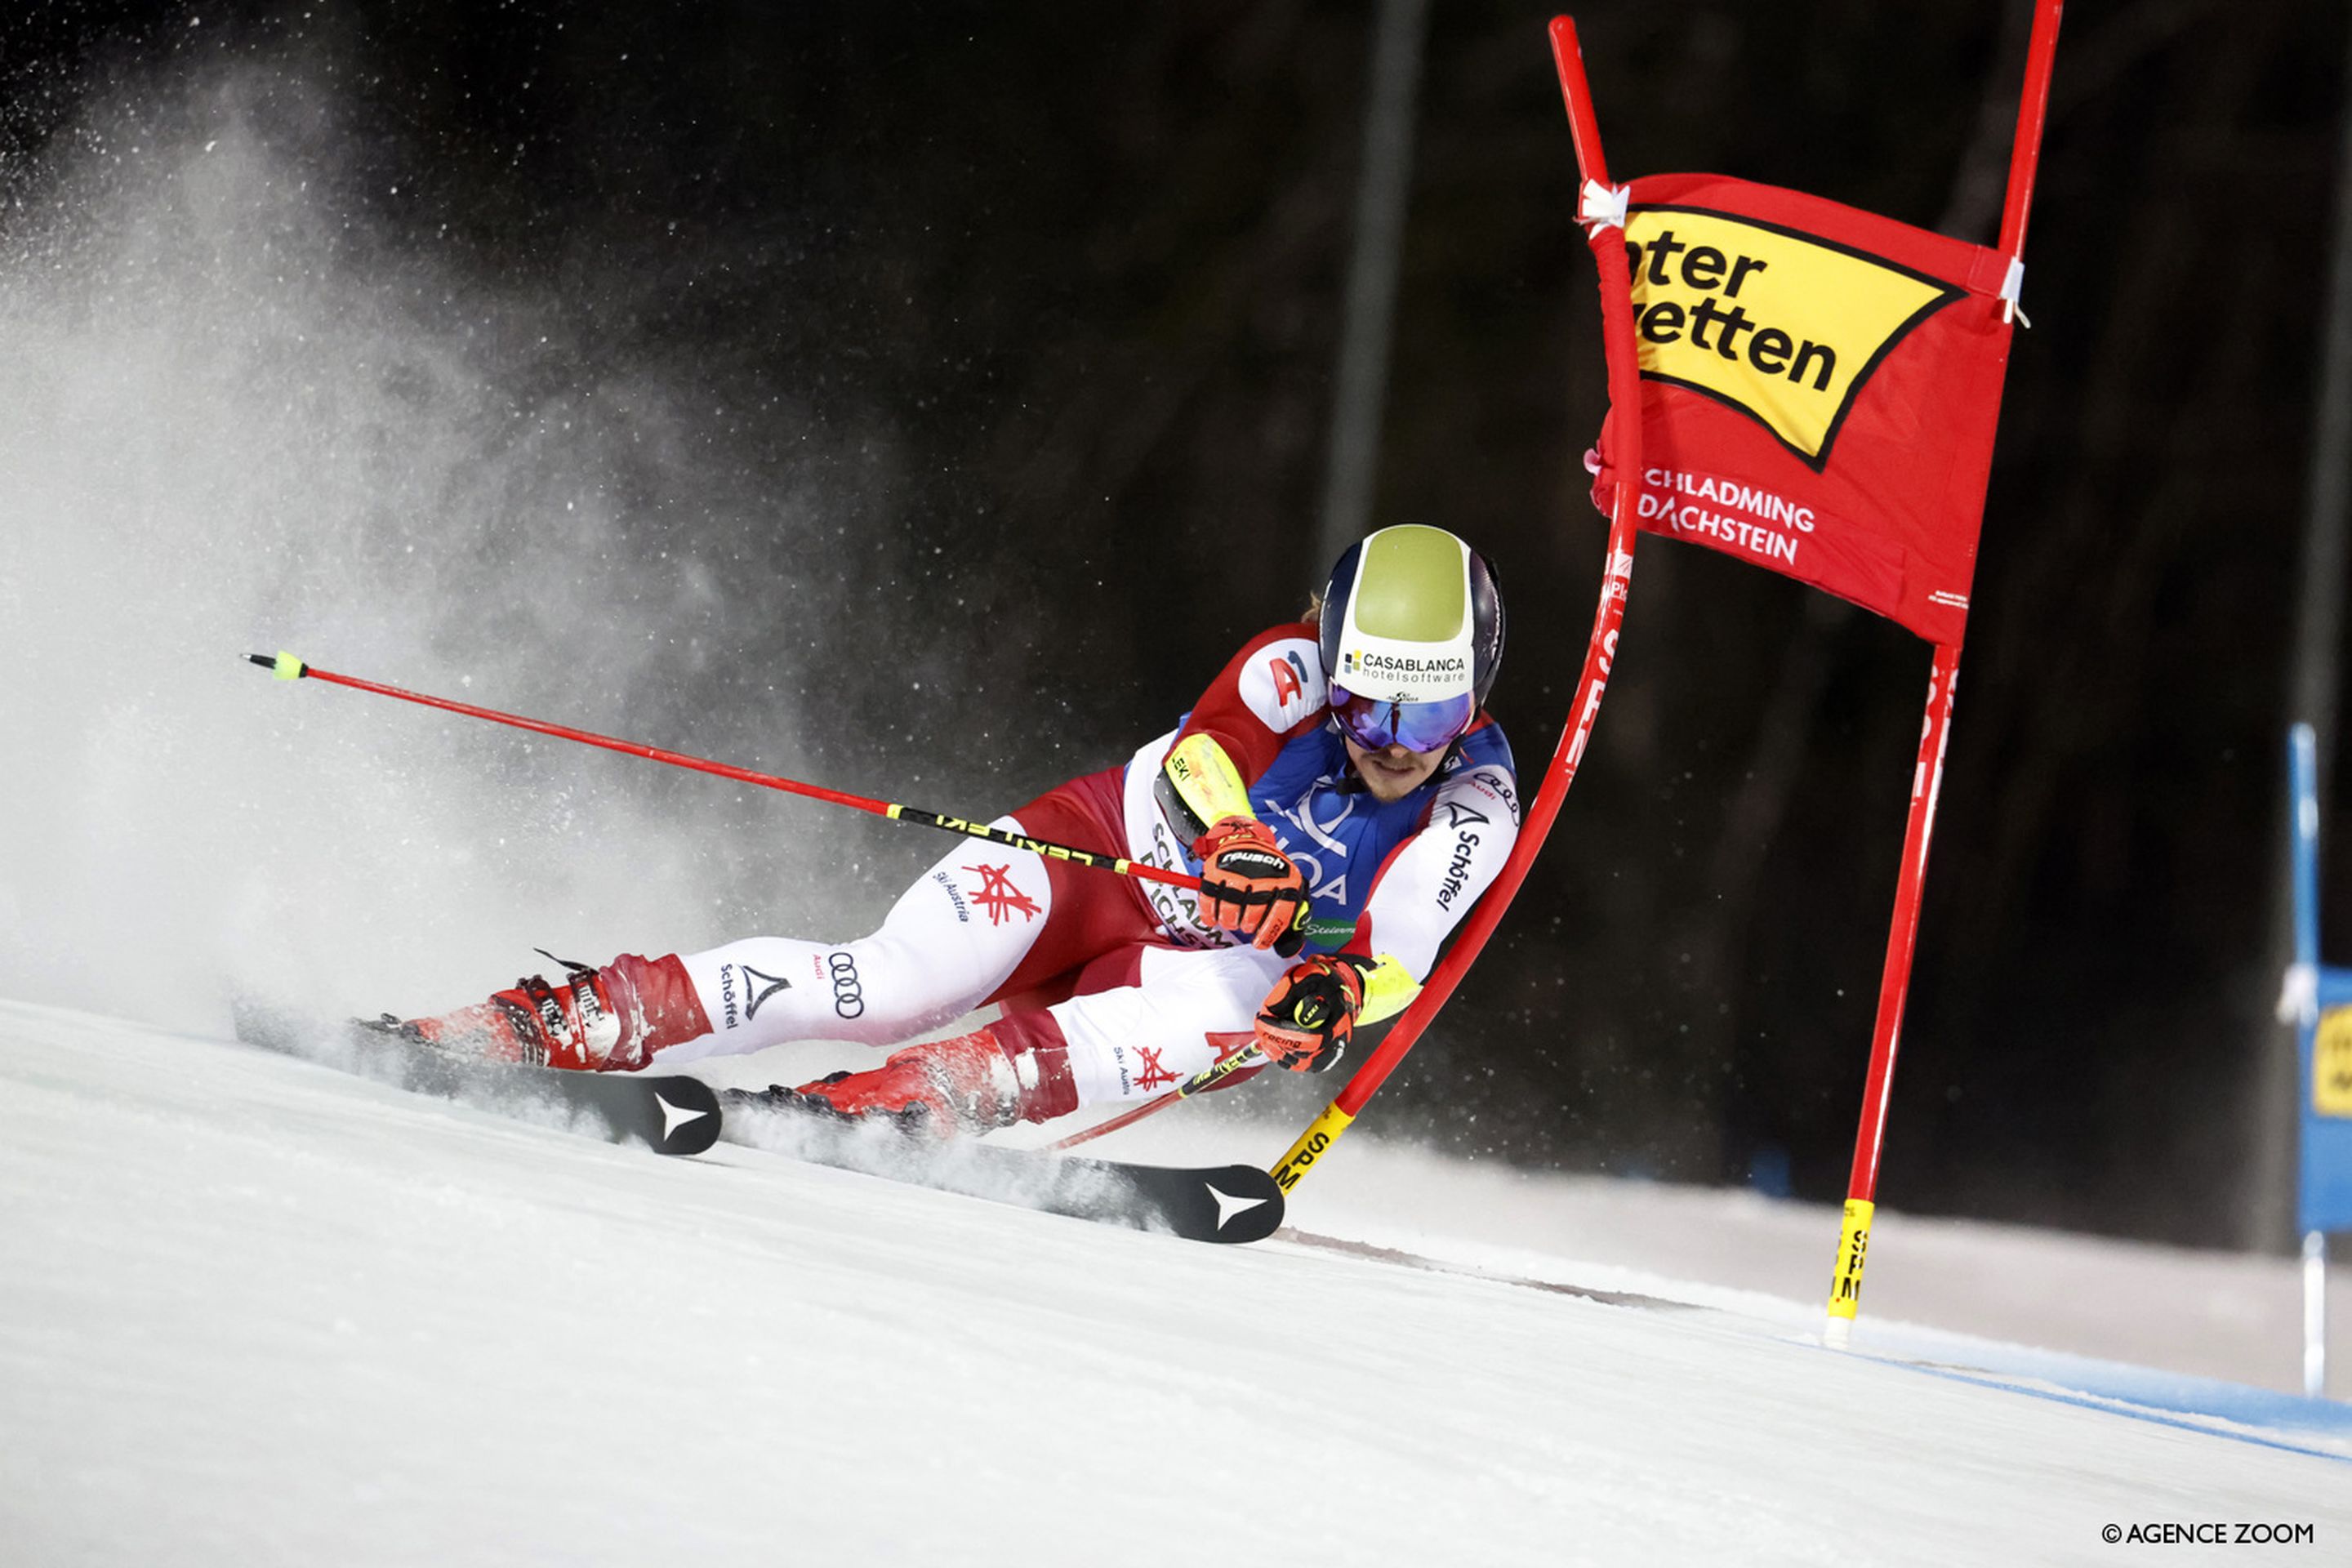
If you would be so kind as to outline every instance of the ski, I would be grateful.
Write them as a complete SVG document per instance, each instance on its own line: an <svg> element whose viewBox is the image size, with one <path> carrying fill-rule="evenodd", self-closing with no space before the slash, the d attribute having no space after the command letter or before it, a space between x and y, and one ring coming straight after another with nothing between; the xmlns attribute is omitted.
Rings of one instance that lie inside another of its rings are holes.
<svg viewBox="0 0 2352 1568"><path fill-rule="evenodd" d="M719 1094L729 1140L829 1166L1049 1213L1213 1243L1245 1243L1264 1239L1281 1226L1286 1205L1270 1173L1252 1166L1164 1167L984 1146L971 1140L929 1143L883 1124L848 1122L750 1090L728 1089Z"/></svg>
<svg viewBox="0 0 2352 1568"><path fill-rule="evenodd" d="M489 1062L457 1057L403 1037L384 1026L352 1020L326 1021L240 998L233 1006L235 1031L240 1041L418 1093L527 1121L541 1123L620 1143L635 1143L667 1155L693 1155L709 1150L720 1135L722 1117L717 1092L698 1079L677 1075L598 1073Z"/></svg>

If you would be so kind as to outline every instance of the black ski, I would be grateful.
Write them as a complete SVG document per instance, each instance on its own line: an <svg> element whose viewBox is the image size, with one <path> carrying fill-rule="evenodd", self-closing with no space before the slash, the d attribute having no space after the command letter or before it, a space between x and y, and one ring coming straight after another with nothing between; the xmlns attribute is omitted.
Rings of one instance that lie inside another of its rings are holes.
<svg viewBox="0 0 2352 1568"><path fill-rule="evenodd" d="M991 1147L969 1140L931 1143L885 1124L852 1123L796 1106L788 1097L730 1089L721 1092L728 1139L817 1163L1064 1215L1217 1243L1246 1243L1265 1238L1282 1225L1284 1196L1268 1172L1246 1165L1193 1168L1163 1167Z"/></svg>
<svg viewBox="0 0 2352 1568"><path fill-rule="evenodd" d="M249 1044L337 1068L414 1092L526 1121L536 1121L621 1143L637 1143L667 1155L691 1155L706 1152L719 1140L722 1120L718 1095L707 1083L686 1076L581 1072L475 1060L449 1055L403 1037L386 1026L358 1021L324 1021L239 998L233 1008L236 1037Z"/></svg>

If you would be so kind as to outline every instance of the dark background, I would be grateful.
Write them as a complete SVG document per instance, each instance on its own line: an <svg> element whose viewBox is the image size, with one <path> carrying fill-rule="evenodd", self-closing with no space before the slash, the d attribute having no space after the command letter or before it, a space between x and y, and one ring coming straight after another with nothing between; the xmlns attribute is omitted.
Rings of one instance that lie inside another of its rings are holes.
<svg viewBox="0 0 2352 1568"><path fill-rule="evenodd" d="M0 25L0 199L37 206L79 107L99 93L156 93L232 61L330 83L343 200L372 243L562 300L566 356L517 363L552 399L649 364L704 394L682 436L751 491L836 469L841 499L820 538L719 526L646 485L610 583L683 555L765 584L682 626L702 713L666 710L663 739L720 755L760 692L788 685L837 785L976 814L1004 808L1164 729L1241 638L1294 613L1328 564L1315 543L1374 8L1337 4L488 5L448 4L36 7ZM2289 1105L2269 1063L2287 675L2348 39L2342 5L2133 0L2076 9L2063 37L2006 402L1880 1195L1891 1205L2221 1244L2279 1239ZM1927 648L1893 626L1722 558L1654 540L1641 551L1617 671L1578 788L1496 942L1375 1112L1470 1152L1538 1164L1843 1195L1927 671ZM1560 729L1591 619L1604 534L1580 463L1604 405L1596 300L1542 8L1446 0L1427 31L1375 518L1450 526L1499 561L1514 619L1496 700L1531 786ZM1787 184L1990 244L1997 221L2028 9L2023 0L1749 5L1594 3L1579 18L1613 173L1706 170ZM934 851L926 840L859 874L894 887ZM2352 921L2352 876L2336 877L2332 925Z"/></svg>

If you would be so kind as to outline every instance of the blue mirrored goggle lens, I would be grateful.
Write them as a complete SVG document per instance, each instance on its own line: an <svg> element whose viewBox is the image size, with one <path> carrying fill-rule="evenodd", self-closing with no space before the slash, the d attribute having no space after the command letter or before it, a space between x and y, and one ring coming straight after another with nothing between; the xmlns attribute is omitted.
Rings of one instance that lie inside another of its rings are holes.
<svg viewBox="0 0 2352 1568"><path fill-rule="evenodd" d="M1475 715L1475 700L1469 694L1427 702L1374 702L1335 685L1328 689L1330 710L1345 732L1365 749L1377 751L1398 743L1415 752L1432 752L1448 745L1466 731Z"/></svg>

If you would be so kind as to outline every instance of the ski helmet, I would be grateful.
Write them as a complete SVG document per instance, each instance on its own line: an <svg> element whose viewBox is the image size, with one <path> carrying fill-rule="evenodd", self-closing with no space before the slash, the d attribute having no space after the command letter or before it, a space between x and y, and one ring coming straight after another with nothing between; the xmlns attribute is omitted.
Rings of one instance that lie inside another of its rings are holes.
<svg viewBox="0 0 2352 1568"><path fill-rule="evenodd" d="M1439 750L1466 731L1493 686L1502 653L1505 620L1495 574L1487 562L1448 531L1424 525L1406 524L1376 531L1343 553L1331 574L1320 614L1320 644L1334 718L1357 742L1375 751L1398 742L1417 752Z"/></svg>

